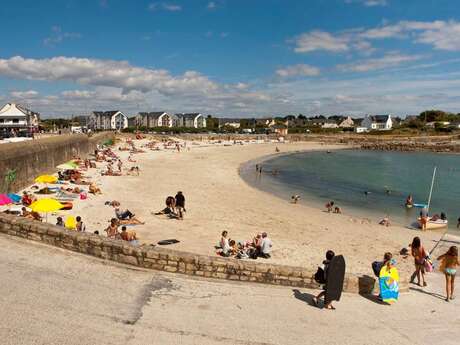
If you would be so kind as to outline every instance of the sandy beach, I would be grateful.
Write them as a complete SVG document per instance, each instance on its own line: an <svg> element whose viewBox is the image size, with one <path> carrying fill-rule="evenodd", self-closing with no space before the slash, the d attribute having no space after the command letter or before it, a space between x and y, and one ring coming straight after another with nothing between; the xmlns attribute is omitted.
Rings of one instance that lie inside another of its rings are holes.
<svg viewBox="0 0 460 345"><path fill-rule="evenodd" d="M280 148L280 154L301 150L328 150L344 147L314 143L256 143L240 145L206 144L187 143L188 149L178 152L173 149L134 154L135 163L127 162L128 152L117 149L125 144L119 141L114 147L114 152L124 160L124 174L130 166L140 166L140 176L100 176L100 168L106 164L98 162L98 169L90 169L84 174L101 187L103 195L89 195L88 199L77 201L72 211L61 211L49 218L51 223L57 215L80 215L85 223L88 231L98 230L104 237L109 218L114 217L114 208L104 205L105 201L117 200L121 202L121 208L131 210L145 225L132 226L139 236L141 243L150 244L166 239L176 239L181 242L170 246L175 249L209 255L216 255L214 246L218 243L222 230L228 230L230 238L237 240L251 240L256 233L267 231L274 243L272 258L263 262L309 267L313 270L322 262L326 250L331 249L346 256L347 272L371 274L370 263L382 257L384 252L390 251L397 255L401 249L409 244L414 236L419 235L427 248L433 247L441 236L440 232L420 232L396 226L386 228L377 224L378 219L366 220L347 214L347 210L341 215L327 213L322 209L307 206L300 203L295 205L265 192L250 187L240 177L238 171L241 164L250 160L274 154L276 145ZM183 221L151 214L164 208L167 195L174 196L180 189L186 197L186 213ZM412 266L412 259L399 258L398 263L402 271L410 272ZM137 148L149 140L135 140Z"/></svg>

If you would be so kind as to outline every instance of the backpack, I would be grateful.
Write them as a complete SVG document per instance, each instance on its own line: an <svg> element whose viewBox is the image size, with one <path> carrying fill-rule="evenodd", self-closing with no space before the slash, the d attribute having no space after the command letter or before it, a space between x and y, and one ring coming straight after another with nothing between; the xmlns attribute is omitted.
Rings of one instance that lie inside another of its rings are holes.
<svg viewBox="0 0 460 345"><path fill-rule="evenodd" d="M317 283L321 284L325 284L326 283L325 274L324 270L320 267L318 267L318 269L316 273L314 275L314 279Z"/></svg>

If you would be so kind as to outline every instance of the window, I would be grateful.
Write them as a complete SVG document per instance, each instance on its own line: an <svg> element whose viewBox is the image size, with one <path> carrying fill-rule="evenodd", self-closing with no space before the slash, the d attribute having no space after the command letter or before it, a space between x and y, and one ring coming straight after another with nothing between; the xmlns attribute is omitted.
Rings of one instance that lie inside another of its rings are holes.
<svg viewBox="0 0 460 345"><path fill-rule="evenodd" d="M12 123L13 122L15 124L19 123L19 119L13 119Z"/></svg>

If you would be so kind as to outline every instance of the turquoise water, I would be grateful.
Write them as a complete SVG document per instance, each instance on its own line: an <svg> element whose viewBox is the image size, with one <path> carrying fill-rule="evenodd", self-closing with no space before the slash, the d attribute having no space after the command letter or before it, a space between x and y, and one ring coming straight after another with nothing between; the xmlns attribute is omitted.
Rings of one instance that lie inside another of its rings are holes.
<svg viewBox="0 0 460 345"><path fill-rule="evenodd" d="M377 220L388 215L392 221L408 226L412 226L420 210L415 208L407 210L403 205L408 194L412 194L415 203L427 203L434 165L437 170L430 210L430 214L445 212L449 218L450 228L456 228L457 220L460 216L460 156L447 154L387 152L377 151L339 150L329 153L320 151L296 153L273 157L261 163L263 170L262 176L255 172L255 162L250 162L241 169L242 177L250 184L256 187L275 194L287 200L294 194L301 194L301 202L322 208L328 200L333 200L345 213L377 218L372 220ZM277 175L271 172L278 171Z"/></svg>

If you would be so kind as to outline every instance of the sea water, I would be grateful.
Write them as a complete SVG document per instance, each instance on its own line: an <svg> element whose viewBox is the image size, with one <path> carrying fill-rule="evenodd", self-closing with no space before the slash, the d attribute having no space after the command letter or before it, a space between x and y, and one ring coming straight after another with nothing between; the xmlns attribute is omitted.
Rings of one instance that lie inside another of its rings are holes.
<svg viewBox="0 0 460 345"><path fill-rule="evenodd" d="M262 174L257 173L255 167L256 161L250 162L242 167L241 174L244 180L249 184L283 198L288 202L291 195L297 194L301 195L301 202L316 207L323 207L326 202L332 200L346 213L371 218L376 221L386 216L392 221L412 228L421 210L417 208L406 209L404 205L406 197L411 193L415 203L427 203L432 179L433 169L437 167L430 208L430 215L443 212L447 214L449 221L449 227L455 231L460 213L460 155L419 152L395 152L352 150L338 150L333 152L320 151L295 153L275 156L260 163L262 167Z"/></svg>

